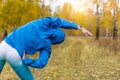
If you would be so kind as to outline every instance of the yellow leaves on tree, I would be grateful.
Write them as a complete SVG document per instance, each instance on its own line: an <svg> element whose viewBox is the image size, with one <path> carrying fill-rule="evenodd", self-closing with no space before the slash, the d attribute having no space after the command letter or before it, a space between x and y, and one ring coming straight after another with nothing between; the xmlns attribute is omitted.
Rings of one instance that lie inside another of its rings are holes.
<svg viewBox="0 0 120 80"><path fill-rule="evenodd" d="M41 17L46 17L44 16L50 15L50 9L45 7L43 8L39 7L41 6L39 5L37 0L5 0L7 1L2 1L2 5L0 5L0 17L1 15L0 19L2 22L0 25L1 28L3 28L5 24L6 24L8 28L7 28L10 33L10 31L12 26L14 26L16 28L32 20L37 19Z"/></svg>

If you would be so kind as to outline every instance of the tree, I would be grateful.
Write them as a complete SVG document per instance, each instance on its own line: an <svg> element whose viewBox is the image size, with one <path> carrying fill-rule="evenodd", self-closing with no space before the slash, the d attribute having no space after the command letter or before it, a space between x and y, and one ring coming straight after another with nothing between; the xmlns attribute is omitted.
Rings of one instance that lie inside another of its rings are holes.
<svg viewBox="0 0 120 80"><path fill-rule="evenodd" d="M100 0L94 0L94 2L96 5L96 39L98 40L99 39L99 35L100 29L99 30L100 22Z"/></svg>
<svg viewBox="0 0 120 80"><path fill-rule="evenodd" d="M117 40L118 30L118 18L119 6L119 0L115 0L111 1L113 2L113 7L112 5L113 9L113 13L114 25L114 29L113 32L114 30L113 35L113 39L116 40Z"/></svg>
<svg viewBox="0 0 120 80"><path fill-rule="evenodd" d="M108 37L106 36L111 36L112 34L111 35L113 28L113 19L111 13L111 6L110 1L105 1L107 2L103 2L102 5L103 7L101 12L102 14L100 22L101 24L101 31L102 35Z"/></svg>
<svg viewBox="0 0 120 80"><path fill-rule="evenodd" d="M3 30L4 28L4 26L7 22L7 31L10 32L12 28L16 28L32 20L37 19L41 17L41 15L43 15L42 17L44 17L50 15L51 11L50 13L50 9L49 6L45 7L46 8L41 8L39 4L40 2L41 4L41 0L6 0L5 3L4 1L0 7L0 17L1 15L0 20L1 25L0 23L0 25Z"/></svg>
<svg viewBox="0 0 120 80"><path fill-rule="evenodd" d="M69 20L73 20L73 16L74 12L72 7L70 3L64 3L63 7L62 8L59 13L59 17Z"/></svg>
<svg viewBox="0 0 120 80"><path fill-rule="evenodd" d="M43 0L42 2L41 0L41 4L40 8L41 12L40 13L40 17L50 16L51 15L51 11L50 6L45 6L45 0Z"/></svg>

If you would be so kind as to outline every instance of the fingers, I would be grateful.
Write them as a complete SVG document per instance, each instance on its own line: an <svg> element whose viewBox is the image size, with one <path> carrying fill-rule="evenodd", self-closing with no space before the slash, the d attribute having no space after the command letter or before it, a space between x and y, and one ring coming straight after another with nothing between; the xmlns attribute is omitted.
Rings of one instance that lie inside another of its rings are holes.
<svg viewBox="0 0 120 80"><path fill-rule="evenodd" d="M93 34L87 30L86 29L82 29L82 33L86 36L93 36Z"/></svg>
<svg viewBox="0 0 120 80"><path fill-rule="evenodd" d="M89 34L85 32L82 33L86 36L89 36Z"/></svg>
<svg viewBox="0 0 120 80"><path fill-rule="evenodd" d="M82 27L78 26L78 29L86 36L93 36L93 34L86 29Z"/></svg>
<svg viewBox="0 0 120 80"><path fill-rule="evenodd" d="M89 36L93 36L93 34L89 32L87 32L88 37Z"/></svg>

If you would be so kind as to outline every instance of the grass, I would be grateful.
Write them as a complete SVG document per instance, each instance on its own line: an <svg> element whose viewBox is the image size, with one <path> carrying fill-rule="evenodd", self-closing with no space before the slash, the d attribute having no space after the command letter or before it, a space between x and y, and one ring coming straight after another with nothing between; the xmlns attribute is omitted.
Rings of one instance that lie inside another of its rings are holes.
<svg viewBox="0 0 120 80"><path fill-rule="evenodd" d="M108 43L103 39L99 41L94 40L93 38L81 37L67 37L67 38L64 43L63 43L59 45L53 46L53 51L51 55L51 57L48 64L45 68L41 69L36 69L30 68L35 78L35 80L120 80L120 52L118 49L117 53L114 53L113 49L112 51L110 45L107 44L110 43L114 43L108 40ZM4 68L2 73L0 76L0 80L19 80L19 79L15 73L10 67L7 62ZM119 47L118 48L119 50Z"/></svg>

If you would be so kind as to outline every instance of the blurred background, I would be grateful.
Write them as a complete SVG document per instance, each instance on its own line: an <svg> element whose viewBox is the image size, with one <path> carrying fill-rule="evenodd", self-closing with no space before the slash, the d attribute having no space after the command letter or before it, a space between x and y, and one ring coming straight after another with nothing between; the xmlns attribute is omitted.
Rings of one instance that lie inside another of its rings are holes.
<svg viewBox="0 0 120 80"><path fill-rule="evenodd" d="M0 32L3 33L6 28L8 33L15 29L15 28L19 27L28 22L32 20L48 16L51 16L63 18L68 20L73 21L80 25L81 25L89 30L95 35L97 35L97 39L99 36L119 36L120 32L119 31L120 21L119 16L120 18L120 4L119 0L0 0ZM67 32L70 35L78 35L80 34L79 31L74 31L75 30Z"/></svg>
<svg viewBox="0 0 120 80"><path fill-rule="evenodd" d="M0 0L0 41L2 41L6 36L8 34L15 29L25 24L30 21L44 17L49 16L64 18L64 19L72 21L84 27L90 31L95 36L91 37L84 37L84 36L80 31L74 30L64 30L66 33L67 37L64 43L63 43L59 45L53 46L53 51L50 59L48 64L45 68L41 69L36 69L30 68L32 72L35 77L35 80L88 80L120 80L120 0ZM0 76L0 80L19 80L19 79L15 73L7 63L4 68L2 73ZM38 53L32 57L29 55L32 58L37 58L35 57L39 54Z"/></svg>

